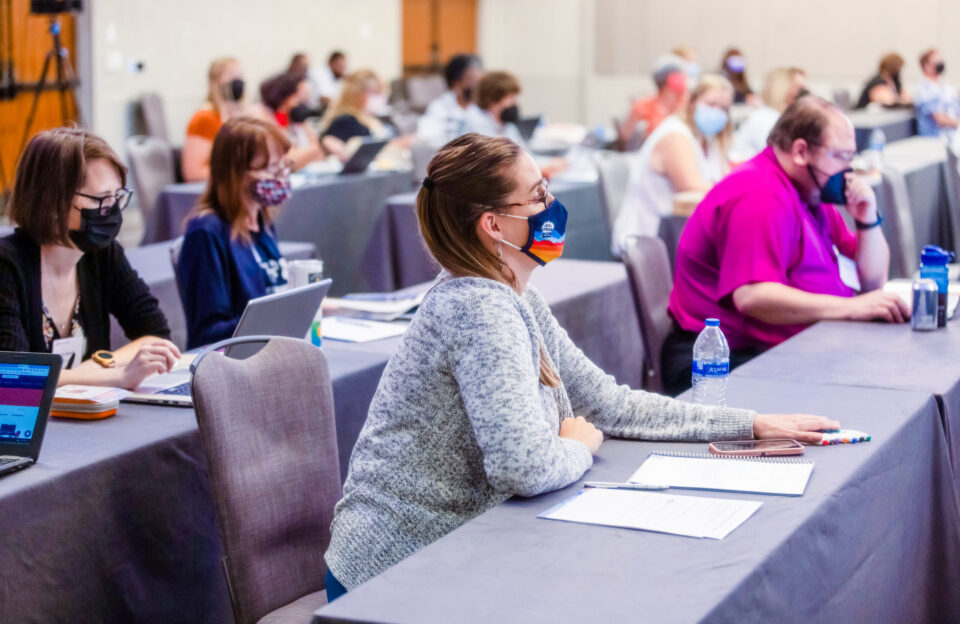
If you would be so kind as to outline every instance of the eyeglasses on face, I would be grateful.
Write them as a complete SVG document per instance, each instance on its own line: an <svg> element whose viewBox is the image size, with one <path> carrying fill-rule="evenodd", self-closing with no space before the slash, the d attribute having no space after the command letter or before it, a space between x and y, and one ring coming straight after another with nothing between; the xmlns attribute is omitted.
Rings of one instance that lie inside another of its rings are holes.
<svg viewBox="0 0 960 624"><path fill-rule="evenodd" d="M74 194L97 202L97 206L88 208L78 207L81 210L87 210L96 211L101 216L105 216L115 209L122 211L128 206L134 191L126 187L117 190L114 194L102 195L93 195L77 192Z"/></svg>

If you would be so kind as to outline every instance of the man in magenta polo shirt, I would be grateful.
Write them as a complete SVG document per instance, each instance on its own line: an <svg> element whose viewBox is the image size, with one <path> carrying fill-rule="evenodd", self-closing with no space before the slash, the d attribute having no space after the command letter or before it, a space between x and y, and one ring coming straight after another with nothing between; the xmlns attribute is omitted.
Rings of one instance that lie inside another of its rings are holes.
<svg viewBox="0 0 960 624"><path fill-rule="evenodd" d="M667 393L677 393L689 387L693 344L707 317L717 317L731 348L732 368L790 337L816 321L826 319L867 320L881 319L902 324L909 316L909 309L898 297L880 290L888 276L889 250L881 229L874 192L862 179L846 172L856 153L854 127L841 111L821 98L806 96L795 101L782 115L768 138L768 147L718 183L704 198L684 228L678 247L674 285L668 309L676 324L663 349L664 382ZM825 200L843 204L856 223L856 233L849 231L837 207Z"/></svg>

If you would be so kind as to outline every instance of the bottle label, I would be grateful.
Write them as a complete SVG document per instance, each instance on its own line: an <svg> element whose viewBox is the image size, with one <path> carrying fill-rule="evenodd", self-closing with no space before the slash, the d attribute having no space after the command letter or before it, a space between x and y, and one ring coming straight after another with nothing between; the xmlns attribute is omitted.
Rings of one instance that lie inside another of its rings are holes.
<svg viewBox="0 0 960 624"><path fill-rule="evenodd" d="M729 373L729 362L715 363L702 363L694 360L693 365L693 374L695 375L711 377L718 377L727 376Z"/></svg>

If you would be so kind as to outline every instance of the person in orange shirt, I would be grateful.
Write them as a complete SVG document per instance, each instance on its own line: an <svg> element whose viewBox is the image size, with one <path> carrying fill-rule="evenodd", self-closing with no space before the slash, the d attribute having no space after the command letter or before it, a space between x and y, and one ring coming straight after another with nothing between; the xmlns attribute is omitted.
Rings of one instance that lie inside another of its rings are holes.
<svg viewBox="0 0 960 624"><path fill-rule="evenodd" d="M669 116L682 110L687 100L687 61L675 55L665 55L658 58L654 66L653 78L658 90L655 95L637 99L633 103L629 114L620 129L621 142L627 146L638 130L637 126L641 122L645 122L647 126L643 130L643 139L650 135L660 123Z"/></svg>
<svg viewBox="0 0 960 624"><path fill-rule="evenodd" d="M191 117L186 130L186 138L182 153L182 171L186 181L205 181L209 176L209 162L213 141L222 124L229 119L242 115L261 116L244 102L245 88L242 68L235 58L225 57L216 59L211 63L208 72L208 92L205 104Z"/></svg>

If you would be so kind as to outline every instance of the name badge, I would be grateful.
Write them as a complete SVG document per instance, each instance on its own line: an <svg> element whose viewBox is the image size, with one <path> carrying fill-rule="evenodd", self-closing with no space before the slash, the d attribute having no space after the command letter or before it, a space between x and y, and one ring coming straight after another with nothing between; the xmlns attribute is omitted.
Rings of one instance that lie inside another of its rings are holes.
<svg viewBox="0 0 960 624"><path fill-rule="evenodd" d="M80 364L86 349L85 338L78 336L65 338L55 339L52 345L52 353L61 355L63 359L63 369L70 369Z"/></svg>
<svg viewBox="0 0 960 624"><path fill-rule="evenodd" d="M848 257L840 253L839 249L834 245L833 249L836 256L841 280L845 285L858 292L862 291L856 262Z"/></svg>

